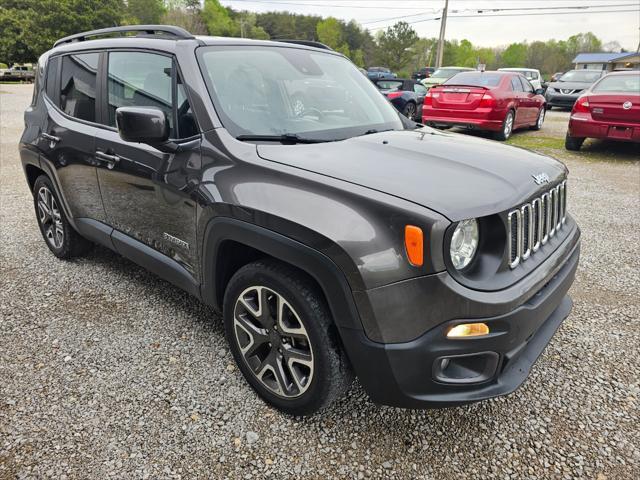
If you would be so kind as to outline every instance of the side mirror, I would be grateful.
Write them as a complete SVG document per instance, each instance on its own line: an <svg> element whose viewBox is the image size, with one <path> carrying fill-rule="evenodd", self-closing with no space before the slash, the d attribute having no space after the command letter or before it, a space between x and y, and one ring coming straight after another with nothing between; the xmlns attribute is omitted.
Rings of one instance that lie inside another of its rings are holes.
<svg viewBox="0 0 640 480"><path fill-rule="evenodd" d="M538 88L537 90L536 88L534 93L537 95L543 95L545 93L545 89L543 88Z"/></svg>
<svg viewBox="0 0 640 480"><path fill-rule="evenodd" d="M157 108L147 107L121 107L116 110L116 122L119 134L122 139L129 142L135 142L148 144L154 146L161 144L167 141L169 137L169 123L165 112Z"/></svg>

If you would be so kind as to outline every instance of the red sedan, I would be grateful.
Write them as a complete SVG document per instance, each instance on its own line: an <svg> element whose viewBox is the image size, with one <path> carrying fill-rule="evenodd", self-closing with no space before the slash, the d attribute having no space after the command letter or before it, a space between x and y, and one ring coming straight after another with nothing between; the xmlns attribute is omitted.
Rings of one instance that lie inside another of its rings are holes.
<svg viewBox="0 0 640 480"><path fill-rule="evenodd" d="M496 71L476 72L470 71L456 74L441 85L430 89L424 99L422 123L433 126L461 126L473 129L493 131L498 140L507 140L515 129L529 127L537 130L541 128L545 117L544 98L541 90L535 90L529 81L519 73Z"/></svg>
<svg viewBox="0 0 640 480"><path fill-rule="evenodd" d="M565 145L568 150L579 150L586 138L593 138L622 141L640 142L640 71L625 71L607 74L595 83L576 100L571 113Z"/></svg>

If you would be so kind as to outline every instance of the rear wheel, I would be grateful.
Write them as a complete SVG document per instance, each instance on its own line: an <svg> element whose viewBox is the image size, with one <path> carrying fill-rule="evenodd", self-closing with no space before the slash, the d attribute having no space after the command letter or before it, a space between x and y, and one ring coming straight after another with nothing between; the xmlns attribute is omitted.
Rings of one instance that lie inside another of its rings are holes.
<svg viewBox="0 0 640 480"><path fill-rule="evenodd" d="M237 364L247 381L264 401L291 415L308 415L328 406L348 389L353 379L353 375L345 354L342 350L326 303L315 285L296 269L275 260L260 260L244 266L232 277L225 292L223 314L227 339Z"/></svg>
<svg viewBox="0 0 640 480"><path fill-rule="evenodd" d="M565 147L567 150L574 151L579 151L581 147L585 140L585 138L579 137L573 137L568 134L570 133L567 133L565 139Z"/></svg>
<svg viewBox="0 0 640 480"><path fill-rule="evenodd" d="M60 201L48 176L42 175L36 179L33 190L34 198L34 203L38 224L43 237L50 251L59 258L66 259L82 255L92 247L92 243L78 234L70 224L61 206Z"/></svg>
<svg viewBox="0 0 640 480"><path fill-rule="evenodd" d="M539 130L541 129L544 122L545 116L545 111L546 113L545 106L541 107L535 124L530 127L533 130Z"/></svg>
<svg viewBox="0 0 640 480"><path fill-rule="evenodd" d="M405 106L403 110L402 114L413 121L416 113L416 106L413 102L408 102Z"/></svg>
<svg viewBox="0 0 640 480"><path fill-rule="evenodd" d="M515 115L513 110L509 110L506 115L504 120L500 131L495 133L495 138L498 140L504 141L508 139L511 135L513 131L514 121Z"/></svg>

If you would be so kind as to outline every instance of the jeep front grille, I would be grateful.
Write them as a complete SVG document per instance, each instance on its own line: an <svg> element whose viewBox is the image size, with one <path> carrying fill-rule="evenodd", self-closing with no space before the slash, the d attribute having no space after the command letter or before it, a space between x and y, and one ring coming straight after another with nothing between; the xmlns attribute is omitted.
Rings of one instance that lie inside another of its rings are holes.
<svg viewBox="0 0 640 480"><path fill-rule="evenodd" d="M507 242L509 266L513 269L534 254L554 236L563 226L566 220L566 198L567 192L566 181L563 182L534 200L513 210L508 213L508 227L509 237Z"/></svg>

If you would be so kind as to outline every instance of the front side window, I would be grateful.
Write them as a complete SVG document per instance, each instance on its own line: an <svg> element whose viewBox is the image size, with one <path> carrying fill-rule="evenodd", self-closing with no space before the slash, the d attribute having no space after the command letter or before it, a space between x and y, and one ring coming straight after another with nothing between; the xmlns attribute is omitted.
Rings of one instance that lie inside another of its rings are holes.
<svg viewBox="0 0 640 480"><path fill-rule="evenodd" d="M95 122L96 118L95 112L96 106L96 80L100 53L87 53L83 54L66 55L62 57L62 69L61 76L59 106L65 113L73 117L91 122Z"/></svg>
<svg viewBox="0 0 640 480"><path fill-rule="evenodd" d="M232 135L275 135L294 134L318 140L337 140L359 135L373 129L402 129L402 123L397 112L370 81L349 61L339 55L311 50L286 47L221 46L217 47L205 47L198 49L198 59L211 97L224 125Z"/></svg>
<svg viewBox="0 0 640 480"><path fill-rule="evenodd" d="M515 92L523 92L523 88L522 85L517 76L516 78L515 76L511 78L511 89Z"/></svg>
<svg viewBox="0 0 640 480"><path fill-rule="evenodd" d="M534 90L530 82L525 78L521 76L520 78L519 78L521 82L523 87L523 91L528 93L532 93L535 91Z"/></svg>

